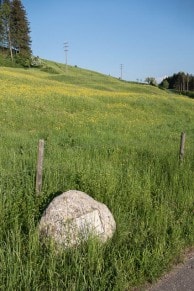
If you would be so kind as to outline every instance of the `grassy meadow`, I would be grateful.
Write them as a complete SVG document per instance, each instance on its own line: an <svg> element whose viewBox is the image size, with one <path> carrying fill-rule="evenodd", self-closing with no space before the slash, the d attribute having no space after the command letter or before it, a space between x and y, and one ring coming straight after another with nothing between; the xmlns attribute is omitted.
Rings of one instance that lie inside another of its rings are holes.
<svg viewBox="0 0 194 291"><path fill-rule="evenodd" d="M37 69L0 68L0 223L0 290L66 290L70 291L91 290L129 290L133 287L154 281L174 263L181 259L181 255L186 248L194 245L194 100L167 92L151 86L120 81L112 77L70 66L66 74L64 65L45 61L44 68ZM94 240L73 249L57 254L51 245L43 245L38 241L37 224L43 211L54 196L70 189L75 189L85 192L107 205L113 214L117 224L117 230L112 240L102 246ZM45 148L43 186L41 195L37 197L35 193L35 177L38 139L45 139ZM186 145L184 162L180 164L178 159L179 151L180 135L182 131L186 131Z"/></svg>

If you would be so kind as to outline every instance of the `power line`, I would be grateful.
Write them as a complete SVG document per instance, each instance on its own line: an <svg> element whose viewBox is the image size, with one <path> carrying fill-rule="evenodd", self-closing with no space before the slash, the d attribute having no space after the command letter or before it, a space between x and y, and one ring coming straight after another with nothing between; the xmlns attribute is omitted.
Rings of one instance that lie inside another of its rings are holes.
<svg viewBox="0 0 194 291"><path fill-rule="evenodd" d="M120 78L122 81L123 73L123 64L121 64L120 67Z"/></svg>
<svg viewBox="0 0 194 291"><path fill-rule="evenodd" d="M66 71L67 73L67 56L69 49L68 51L69 46L68 42L65 42L64 45L65 57Z"/></svg>

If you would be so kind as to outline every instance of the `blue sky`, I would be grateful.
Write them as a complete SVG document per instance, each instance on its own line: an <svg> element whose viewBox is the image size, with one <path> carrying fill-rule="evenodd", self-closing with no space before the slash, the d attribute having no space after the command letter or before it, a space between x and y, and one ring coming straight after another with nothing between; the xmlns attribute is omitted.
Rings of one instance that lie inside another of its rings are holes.
<svg viewBox="0 0 194 291"><path fill-rule="evenodd" d="M68 57L68 64L74 65L118 77L120 76L120 65L123 64L123 79L130 80L144 80L147 76L158 78L171 75L177 72L182 71L194 74L194 0L100 0L23 0L22 2L26 10L30 24L31 32L33 54L49 60L65 63L64 42L68 42L69 46Z"/></svg>

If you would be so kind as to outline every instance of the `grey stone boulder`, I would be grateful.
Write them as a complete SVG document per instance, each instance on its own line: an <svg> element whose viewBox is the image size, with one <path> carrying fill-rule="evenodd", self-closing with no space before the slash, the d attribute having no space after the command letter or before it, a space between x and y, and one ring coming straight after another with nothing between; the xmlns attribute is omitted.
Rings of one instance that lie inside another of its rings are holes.
<svg viewBox="0 0 194 291"><path fill-rule="evenodd" d="M86 241L89 236L94 236L98 238L101 242L105 242L108 239L112 237L114 232L116 229L116 224L112 214L105 204L98 202L88 195L80 191L74 190L70 190L54 198L47 208L44 212L39 224L39 230L41 237L48 238L52 239L57 245L65 247L71 247L77 245L82 241Z"/></svg>

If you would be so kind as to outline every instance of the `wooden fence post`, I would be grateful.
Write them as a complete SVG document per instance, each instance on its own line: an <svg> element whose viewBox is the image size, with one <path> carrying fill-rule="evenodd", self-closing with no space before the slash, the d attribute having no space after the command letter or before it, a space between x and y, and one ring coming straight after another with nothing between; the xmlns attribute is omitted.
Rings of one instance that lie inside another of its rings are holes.
<svg viewBox="0 0 194 291"><path fill-rule="evenodd" d="M180 147L179 158L182 162L184 157L185 142L186 135L183 131L181 134Z"/></svg>
<svg viewBox="0 0 194 291"><path fill-rule="evenodd" d="M43 166L44 150L44 140L42 139L39 140L38 149L37 165L36 178L36 194L39 194L41 192L42 186L42 178Z"/></svg>

